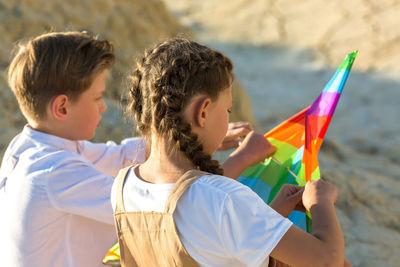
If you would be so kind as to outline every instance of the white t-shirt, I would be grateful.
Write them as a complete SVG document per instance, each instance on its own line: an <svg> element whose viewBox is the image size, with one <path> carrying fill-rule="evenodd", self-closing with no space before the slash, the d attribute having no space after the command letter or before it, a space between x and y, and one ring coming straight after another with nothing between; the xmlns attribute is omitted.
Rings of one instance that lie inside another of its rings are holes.
<svg viewBox="0 0 400 267"><path fill-rule="evenodd" d="M102 266L101 262L106 252L116 242L112 208L110 202L111 187L114 179L120 168L130 165L134 161L143 162L145 154L142 145L141 139L135 138L124 140L120 146L110 141L106 144L96 144L85 141L73 141L36 131L26 126L20 134L13 139L6 151L0 170L0 254L1 266L38 266L42 267L51 266Z"/></svg>
<svg viewBox="0 0 400 267"><path fill-rule="evenodd" d="M267 205L248 187L232 179L217 175L205 175L196 180L187 190L178 202L174 217L181 241L190 256L202 266L259 266L268 262L268 256L292 224L288 219L283 217ZM160 212L164 211L168 195L174 184L152 184L144 181L136 176L135 171L131 169L125 182L123 193L124 206L127 212L138 211L153 211ZM118 178L114 181L111 198L112 206L115 211Z"/></svg>

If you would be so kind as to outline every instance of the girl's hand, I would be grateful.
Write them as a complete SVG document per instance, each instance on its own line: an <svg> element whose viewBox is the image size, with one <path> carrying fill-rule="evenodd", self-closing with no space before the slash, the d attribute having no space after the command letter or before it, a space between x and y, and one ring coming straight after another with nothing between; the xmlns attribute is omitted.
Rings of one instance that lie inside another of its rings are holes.
<svg viewBox="0 0 400 267"><path fill-rule="evenodd" d="M272 146L268 140L262 135L254 132L255 131L250 131L235 151L231 153L227 160L226 160L222 166L224 170L224 175L235 179L247 168L263 161L275 153L276 147Z"/></svg>
<svg viewBox="0 0 400 267"><path fill-rule="evenodd" d="M238 147L239 144L242 139L247 136L248 133L253 130L252 125L248 122L236 122L232 123L229 123L228 130L226 135L222 143L217 149L218 150L226 150Z"/></svg>
<svg viewBox="0 0 400 267"><path fill-rule="evenodd" d="M306 184L302 199L304 207L309 211L313 205L326 203L333 204L335 203L338 195L338 191L336 187L332 184L324 180L320 179L314 181L310 181Z"/></svg>
<svg viewBox="0 0 400 267"><path fill-rule="evenodd" d="M304 187L299 186L290 184L284 184L276 196L270 204L271 209L272 208L285 217L288 217L293 210L306 211L302 203L302 196L304 191Z"/></svg>
<svg viewBox="0 0 400 267"><path fill-rule="evenodd" d="M264 135L251 131L240 144L240 146L230 155L240 158L245 168L249 167L264 161L267 158L273 155L276 151L276 147L272 145L264 136Z"/></svg>

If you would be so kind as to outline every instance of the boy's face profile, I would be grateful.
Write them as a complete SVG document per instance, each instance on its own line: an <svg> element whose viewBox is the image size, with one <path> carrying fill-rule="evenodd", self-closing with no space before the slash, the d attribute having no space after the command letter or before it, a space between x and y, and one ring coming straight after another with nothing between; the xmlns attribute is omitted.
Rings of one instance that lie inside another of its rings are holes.
<svg viewBox="0 0 400 267"><path fill-rule="evenodd" d="M107 108L103 98L103 94L105 91L106 70L95 76L95 77L90 87L79 96L74 102L70 102L69 109L69 116L68 120L69 126L68 130L69 132L68 136L73 140L87 140L94 137L96 129L99 125L102 117L101 115Z"/></svg>

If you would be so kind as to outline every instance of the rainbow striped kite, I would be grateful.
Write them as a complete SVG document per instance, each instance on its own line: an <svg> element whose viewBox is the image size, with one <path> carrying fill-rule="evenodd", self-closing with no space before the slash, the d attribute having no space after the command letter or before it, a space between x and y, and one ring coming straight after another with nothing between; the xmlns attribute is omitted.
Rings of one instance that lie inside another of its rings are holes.
<svg viewBox="0 0 400 267"><path fill-rule="evenodd" d="M270 203L284 183L302 185L307 181L319 179L320 175L317 155L330 122L343 88L345 84L356 55L358 51L348 54L331 79L318 97L311 106L306 108L282 123L264 135L272 144L277 147L277 151L273 157L265 160L265 162L249 168L242 173L238 180L251 188L267 203ZM295 210L289 217L295 224L304 230L311 231L311 226L310 215ZM302 181L298 182L297 177Z"/></svg>

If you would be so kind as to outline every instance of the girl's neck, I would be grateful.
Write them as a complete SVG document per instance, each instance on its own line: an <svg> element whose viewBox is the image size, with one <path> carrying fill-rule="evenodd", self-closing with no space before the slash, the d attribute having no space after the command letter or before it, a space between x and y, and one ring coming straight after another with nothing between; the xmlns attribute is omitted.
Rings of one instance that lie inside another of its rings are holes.
<svg viewBox="0 0 400 267"><path fill-rule="evenodd" d="M197 167L188 159L184 153L176 149L171 149L163 142L158 142L152 139L151 150L149 156L145 162L141 165L139 167L136 173L138 177L145 181L152 183L174 183L186 172Z"/></svg>

